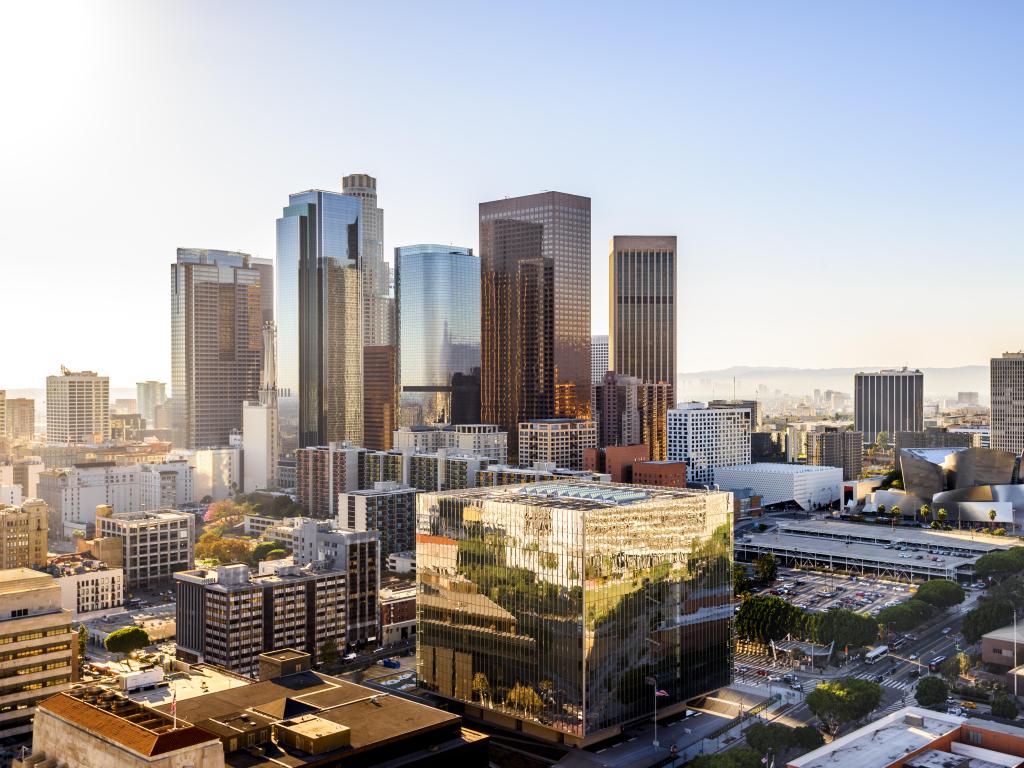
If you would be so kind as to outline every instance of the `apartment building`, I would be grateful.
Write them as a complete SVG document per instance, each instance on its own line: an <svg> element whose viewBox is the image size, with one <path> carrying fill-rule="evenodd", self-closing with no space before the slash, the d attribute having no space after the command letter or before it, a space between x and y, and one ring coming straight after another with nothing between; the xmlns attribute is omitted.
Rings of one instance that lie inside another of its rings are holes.
<svg viewBox="0 0 1024 768"><path fill-rule="evenodd" d="M192 514L169 510L127 512L115 513L109 507L96 509L96 534L101 538L120 537L122 544L125 584L127 588L145 587L168 581L175 572L194 567L195 518Z"/></svg>
<svg viewBox="0 0 1024 768"><path fill-rule="evenodd" d="M40 567L46 565L48 533L48 508L45 502L39 499L28 499L18 506L6 506L0 503L0 569Z"/></svg>
<svg viewBox="0 0 1024 768"><path fill-rule="evenodd" d="M529 466L536 462L554 463L558 467L577 470L583 469L583 458L585 449L597 447L597 423L589 419L563 418L554 419L536 419L519 423L518 441L519 447L519 461L521 465Z"/></svg>

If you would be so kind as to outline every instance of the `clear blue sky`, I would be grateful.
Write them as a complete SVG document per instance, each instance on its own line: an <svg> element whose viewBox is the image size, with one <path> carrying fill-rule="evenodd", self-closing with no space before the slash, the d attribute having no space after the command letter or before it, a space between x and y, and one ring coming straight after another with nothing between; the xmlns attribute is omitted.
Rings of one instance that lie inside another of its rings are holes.
<svg viewBox="0 0 1024 768"><path fill-rule="evenodd" d="M817 367L876 364L936 366L976 363L1024 343L1019 312L1024 262L1024 4L1011 2L687 3L372 3L126 2L7 3L0 12L0 63L5 79L0 137L0 282L5 326L0 387L38 387L61 364L108 373L115 387L169 375L169 265L178 246L230 248L273 257L275 220L289 193L312 187L337 189L345 172L377 175L385 220L385 247L428 241L477 246L477 202L551 188L593 197L594 332L607 329L607 243L612 234L676 233L681 241L680 367L688 371L743 364Z"/></svg>

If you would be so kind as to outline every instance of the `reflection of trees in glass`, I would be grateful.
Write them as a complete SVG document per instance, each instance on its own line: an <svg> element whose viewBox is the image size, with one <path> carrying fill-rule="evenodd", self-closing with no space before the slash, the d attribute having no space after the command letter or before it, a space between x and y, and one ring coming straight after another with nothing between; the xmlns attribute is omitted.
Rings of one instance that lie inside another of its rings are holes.
<svg viewBox="0 0 1024 768"><path fill-rule="evenodd" d="M536 691L530 686L517 683L508 693L505 700L507 705L514 709L521 710L527 715L531 715L536 712L540 711L543 707L543 701Z"/></svg>
<svg viewBox="0 0 1024 768"><path fill-rule="evenodd" d="M485 699L489 699L491 694L491 688L487 676L481 672L477 672L474 676L472 682L472 692L480 696L481 705L485 705Z"/></svg>

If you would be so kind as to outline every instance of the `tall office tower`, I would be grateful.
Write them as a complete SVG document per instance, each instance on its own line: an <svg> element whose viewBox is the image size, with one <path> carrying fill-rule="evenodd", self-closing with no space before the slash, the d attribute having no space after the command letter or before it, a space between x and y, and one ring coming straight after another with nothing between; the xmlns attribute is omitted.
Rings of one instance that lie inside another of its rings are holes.
<svg viewBox="0 0 1024 768"><path fill-rule="evenodd" d="M523 722L522 731L583 747L628 722L650 717L658 689L668 694L657 699L658 714L683 713L688 699L729 683L731 661L732 496L727 493L614 484L561 481L421 494L417 500L417 672L420 685L441 696L463 702L475 715Z"/></svg>
<svg viewBox="0 0 1024 768"><path fill-rule="evenodd" d="M61 590L53 576L25 568L0 570L0 637L4 638L4 661L0 668L0 702L2 709L0 720L0 739L6 744L11 743L10 737L31 737L33 716L37 703L71 687L75 666L72 656L77 652L76 637L71 627L72 613L61 607Z"/></svg>
<svg viewBox="0 0 1024 768"><path fill-rule="evenodd" d="M272 322L265 322L263 326L263 346L264 354L258 400L243 402L242 436L243 456L243 491L251 494L254 490L275 487L279 457L278 408L276 378L276 328Z"/></svg>
<svg viewBox="0 0 1024 768"><path fill-rule="evenodd" d="M193 449L228 445L230 435L242 427L242 402L255 399L259 387L262 358L262 297L259 271L253 267L249 254L219 250L178 248L176 263L171 265L172 365L172 442L176 448Z"/></svg>
<svg viewBox="0 0 1024 768"><path fill-rule="evenodd" d="M609 345L610 370L640 379L645 383L666 383L670 386L669 402L675 404L676 354L676 263L677 241L676 236L615 236L612 240L609 258L610 300L610 322Z"/></svg>
<svg viewBox="0 0 1024 768"><path fill-rule="evenodd" d="M609 371L597 380L594 388L599 447L620 446L647 444L649 460L661 461L666 459L666 427L668 410L674 406L671 396L671 387L667 382L655 383L644 383L641 379Z"/></svg>
<svg viewBox="0 0 1024 768"><path fill-rule="evenodd" d="M865 443L874 443L880 431L888 434L888 444L892 445L897 431L923 431L923 373L919 370L910 370L905 367L898 370L893 369L876 372L855 374L855 399L854 412L855 430L863 433Z"/></svg>
<svg viewBox="0 0 1024 768"><path fill-rule="evenodd" d="M1020 454L1024 449L1024 352L1006 352L999 358L992 358L990 362L990 384L991 404L990 427L990 445L992 449L1008 451Z"/></svg>
<svg viewBox="0 0 1024 768"><path fill-rule="evenodd" d="M345 440L360 445L363 440L363 347L360 261L363 203L357 198L317 189L291 195L281 218L277 219L277 270L278 392L282 458L292 459L297 448Z"/></svg>
<svg viewBox="0 0 1024 768"><path fill-rule="evenodd" d="M603 380L606 373L611 370L610 366L609 349L609 335L594 335L591 339L591 378L594 386Z"/></svg>
<svg viewBox="0 0 1024 768"><path fill-rule="evenodd" d="M549 192L479 204L481 261L481 421L500 425L509 435L510 461L518 462L518 423L537 418L589 418L591 396L590 273L590 198L558 192Z"/></svg>
<svg viewBox="0 0 1024 768"><path fill-rule="evenodd" d="M20 506L6 506L0 502L0 570L12 568L41 568L47 565L47 551L49 508L44 500L33 498L24 501Z"/></svg>
<svg viewBox="0 0 1024 768"><path fill-rule="evenodd" d="M72 372L62 366L60 376L48 376L46 384L47 443L90 444L109 441L111 432L110 420L109 378L90 371Z"/></svg>
<svg viewBox="0 0 1024 768"><path fill-rule="evenodd" d="M371 450L389 450L392 445L392 436L397 424L397 373L396 348L392 345L372 345L364 347L364 367L363 390L364 412L364 446Z"/></svg>
<svg viewBox="0 0 1024 768"><path fill-rule="evenodd" d="M0 437L4 437L7 436L6 405L6 390L0 390Z"/></svg>
<svg viewBox="0 0 1024 768"><path fill-rule="evenodd" d="M261 325L274 322L275 289L274 272L274 259L259 257L250 257L251 266L259 272L260 278L261 312L262 321Z"/></svg>
<svg viewBox="0 0 1024 768"><path fill-rule="evenodd" d="M859 432L828 427L823 427L806 432L806 460L808 465L837 467L843 469L843 479L847 481L860 479L862 473L864 444L863 435Z"/></svg>
<svg viewBox="0 0 1024 768"><path fill-rule="evenodd" d="M532 466L537 462L554 465L559 468L578 470L583 470L584 451L597 447L597 426L594 421L586 419L555 418L557 419L536 419L520 423L518 436L519 444L519 461L524 466Z"/></svg>
<svg viewBox="0 0 1024 768"><path fill-rule="evenodd" d="M691 484L711 484L715 482L715 469L722 467L750 464L751 451L750 424L750 410L745 407L723 408L711 408L705 403L686 403L675 409L669 410L667 424L667 457L669 461L681 461L687 464L687 482Z"/></svg>
<svg viewBox="0 0 1024 768"><path fill-rule="evenodd" d="M377 204L376 178L365 174L352 174L342 178L342 191L344 195L359 198L362 206L362 245L360 253L360 270L362 277L363 326L363 341L366 346L394 345L394 300L390 295L391 274L389 266L383 256L383 211Z"/></svg>
<svg viewBox="0 0 1024 768"><path fill-rule="evenodd" d="M395 275L397 332L399 356L400 402L399 423L403 428L437 423L471 424L480 422L481 309L480 302L480 261L470 248L424 244L395 248Z"/></svg>
<svg viewBox="0 0 1024 768"><path fill-rule="evenodd" d="M10 398L6 400L7 420L6 428L7 436L15 440L22 439L31 441L35 434L35 401L31 398Z"/></svg>
<svg viewBox="0 0 1024 768"><path fill-rule="evenodd" d="M138 413L145 419L147 428L156 429L156 409L167 402L166 383L151 380L142 382L136 382Z"/></svg>

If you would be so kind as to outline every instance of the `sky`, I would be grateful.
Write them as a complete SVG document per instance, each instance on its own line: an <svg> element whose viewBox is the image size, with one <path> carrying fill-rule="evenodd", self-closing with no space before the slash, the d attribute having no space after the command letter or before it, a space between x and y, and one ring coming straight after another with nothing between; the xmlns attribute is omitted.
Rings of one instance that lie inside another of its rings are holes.
<svg viewBox="0 0 1024 768"><path fill-rule="evenodd" d="M593 332L607 332L607 245L613 234L676 234L679 238L679 359L682 372L748 365L819 367L874 365L951 366L977 363L1024 344L1019 312L1024 258L1024 4L1012 2L536 3L434 2L45 2L3 4L0 15L0 289L3 323L0 388L38 387L62 365L108 374L114 387L170 377L170 266L177 247L225 248L273 258L275 222L290 193L310 188L339 189L342 175L362 171L377 176L387 254L397 245L436 241L478 248L477 203L551 188L593 198Z"/></svg>

